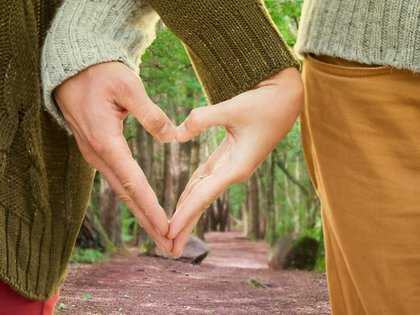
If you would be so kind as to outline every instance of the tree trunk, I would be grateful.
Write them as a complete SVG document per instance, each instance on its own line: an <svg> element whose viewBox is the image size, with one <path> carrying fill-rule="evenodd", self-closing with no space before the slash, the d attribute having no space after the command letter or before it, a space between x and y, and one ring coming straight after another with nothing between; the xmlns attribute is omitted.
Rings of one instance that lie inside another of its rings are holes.
<svg viewBox="0 0 420 315"><path fill-rule="evenodd" d="M175 169L174 171L175 163L175 156L174 151L176 150L175 143L168 143L164 145L164 161L163 178L164 188L162 204L165 210L168 215L172 215L172 214L175 209L176 204L175 195L175 184L174 177Z"/></svg>
<svg viewBox="0 0 420 315"><path fill-rule="evenodd" d="M247 189L246 195L246 199L241 206L242 219L243 225L243 233L246 237L247 236L250 234L250 222L248 212L248 203L249 197L248 190L250 189Z"/></svg>
<svg viewBox="0 0 420 315"><path fill-rule="evenodd" d="M106 232L97 215L92 207L88 207L83 223L76 242L76 246L82 248L86 248L97 249L106 252L112 252L115 250L115 246L108 236Z"/></svg>
<svg viewBox="0 0 420 315"><path fill-rule="evenodd" d="M139 125L137 129L137 141L138 153L139 163L146 177L149 178L151 177L153 170L153 157L154 153L153 138L145 131L143 127Z"/></svg>
<svg viewBox="0 0 420 315"><path fill-rule="evenodd" d="M208 225L209 223L209 229L212 231L217 231L217 221L216 217L217 207L217 201L213 202L207 211L207 215L209 219Z"/></svg>
<svg viewBox="0 0 420 315"><path fill-rule="evenodd" d="M228 192L226 192L218 199L220 200L219 213L219 231L225 232L228 228L229 224L229 205Z"/></svg>
<svg viewBox="0 0 420 315"><path fill-rule="evenodd" d="M271 244L274 241L276 229L276 224L277 224L276 220L275 197L275 179L276 161L276 157L277 153L275 149L271 154L270 161L270 170L268 180L267 203L267 209L268 225L267 223L268 240Z"/></svg>
<svg viewBox="0 0 420 315"><path fill-rule="evenodd" d="M259 238L263 238L265 236L267 225L267 214L268 216L267 207L268 202L267 198L267 194L262 192L267 192L268 188L268 184L266 178L270 177L269 170L269 164L266 160L261 167L256 170L255 175L257 183L258 190L258 206L259 212L258 216L259 232Z"/></svg>
<svg viewBox="0 0 420 315"><path fill-rule="evenodd" d="M178 178L179 178L178 182L177 201L185 188L186 184L188 183L189 177L190 167L192 146L191 141L190 142L182 143L180 144L179 155L179 174Z"/></svg>
<svg viewBox="0 0 420 315"><path fill-rule="evenodd" d="M189 178L191 177L195 170L199 167L201 154L201 137L199 136L192 142L191 151L190 165L189 172ZM196 236L203 240L205 239L204 235L207 230L208 220L209 222L208 212L209 208L205 209L197 224L195 228L195 232Z"/></svg>
<svg viewBox="0 0 420 315"><path fill-rule="evenodd" d="M137 160L144 173L147 178L150 178L152 171L153 147L153 142L148 140L150 137L141 125L137 124L136 137L137 156ZM139 245L141 241L145 236L143 229L142 230L139 225L134 241L135 245Z"/></svg>
<svg viewBox="0 0 420 315"><path fill-rule="evenodd" d="M149 136L153 144L152 155L151 154L152 162L152 170L151 175L147 178L158 199L160 204L163 204L164 185L163 178L164 162L163 155L163 146L155 141L153 137Z"/></svg>
<svg viewBox="0 0 420 315"><path fill-rule="evenodd" d="M248 216L250 224L248 234L247 236L253 239L257 239L261 238L259 216L260 218L259 197L259 193L258 180L255 172L251 177L249 181L248 198Z"/></svg>
<svg viewBox="0 0 420 315"><path fill-rule="evenodd" d="M207 212L204 212L200 219L199 220L195 228L195 232L196 236L203 240L205 240L205 234L208 230L209 220L209 216Z"/></svg>
<svg viewBox="0 0 420 315"><path fill-rule="evenodd" d="M111 241L118 247L122 246L121 216L119 204L116 194L112 190L107 181L101 176L100 202L100 216L101 222Z"/></svg>
<svg viewBox="0 0 420 315"><path fill-rule="evenodd" d="M101 176L99 172L96 172L89 206L87 209L86 214L77 239L76 244L78 247L85 248L89 248L98 249L104 251L109 252L113 251L115 247L109 238L106 232L99 219L100 190Z"/></svg>
<svg viewBox="0 0 420 315"><path fill-rule="evenodd" d="M198 137L198 138L192 141L191 151L190 156L189 175L190 177L194 171L199 167L200 159L200 152L201 144L200 137Z"/></svg>

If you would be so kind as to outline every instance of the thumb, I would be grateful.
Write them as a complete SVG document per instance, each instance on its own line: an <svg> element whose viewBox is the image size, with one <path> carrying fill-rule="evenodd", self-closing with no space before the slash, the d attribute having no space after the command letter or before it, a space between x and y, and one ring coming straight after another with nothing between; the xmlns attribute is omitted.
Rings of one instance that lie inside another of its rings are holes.
<svg viewBox="0 0 420 315"><path fill-rule="evenodd" d="M128 86L123 93L116 95L117 101L120 105L128 110L140 123L144 128L147 131L157 140L161 142L170 142L176 139L176 128L173 123L160 107L153 102L148 95L140 79L137 79Z"/></svg>
<svg viewBox="0 0 420 315"><path fill-rule="evenodd" d="M151 101L140 105L139 103L138 108L131 112L136 118L149 133L157 140L162 143L174 141L176 138L176 128L173 123L160 107Z"/></svg>
<svg viewBox="0 0 420 315"><path fill-rule="evenodd" d="M177 141L181 142L185 142L190 140L196 136L203 132L207 129L211 127L220 126L228 126L230 122L230 117L228 109L229 105L225 102L212 105L202 107L194 108L187 117L182 124L177 127Z"/></svg>

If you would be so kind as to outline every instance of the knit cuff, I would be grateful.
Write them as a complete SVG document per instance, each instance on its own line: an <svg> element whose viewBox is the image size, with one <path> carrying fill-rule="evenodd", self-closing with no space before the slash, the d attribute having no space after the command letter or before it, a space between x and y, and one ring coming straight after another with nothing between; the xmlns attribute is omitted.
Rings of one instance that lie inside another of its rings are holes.
<svg viewBox="0 0 420 315"><path fill-rule="evenodd" d="M59 9L47 34L42 51L41 64L41 73L45 108L70 135L72 133L55 101L53 94L55 88L71 77L90 66L108 61L120 61L137 72L138 68L139 58L146 48L153 40L155 36L155 27L159 17L150 6L144 5L143 1L133 0L103 0L99 1L83 0L66 0Z"/></svg>
<svg viewBox="0 0 420 315"><path fill-rule="evenodd" d="M290 67L300 68L300 64L283 40L264 6L262 0L164 0L149 0L149 2L158 13L167 26L184 42L198 76L211 103L217 103L235 96L250 89L263 80L268 78L283 69Z"/></svg>

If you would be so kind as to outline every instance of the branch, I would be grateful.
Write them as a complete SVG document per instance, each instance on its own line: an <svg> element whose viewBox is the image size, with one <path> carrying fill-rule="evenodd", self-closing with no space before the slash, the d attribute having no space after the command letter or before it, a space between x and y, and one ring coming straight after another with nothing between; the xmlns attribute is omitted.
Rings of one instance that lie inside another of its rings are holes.
<svg viewBox="0 0 420 315"><path fill-rule="evenodd" d="M302 193L303 193L308 196L310 196L310 194L309 190L292 175L287 169L283 161L279 160L277 160L276 163L277 166L281 169L288 179L300 189Z"/></svg>

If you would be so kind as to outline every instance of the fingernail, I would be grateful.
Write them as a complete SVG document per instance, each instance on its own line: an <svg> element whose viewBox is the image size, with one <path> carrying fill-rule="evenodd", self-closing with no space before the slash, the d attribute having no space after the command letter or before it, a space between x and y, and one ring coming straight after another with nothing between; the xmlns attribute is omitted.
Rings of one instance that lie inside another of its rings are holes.
<svg viewBox="0 0 420 315"><path fill-rule="evenodd" d="M169 230L168 232L165 236L167 239L172 240L175 238L171 236L171 232Z"/></svg>
<svg viewBox="0 0 420 315"><path fill-rule="evenodd" d="M168 236L170 232L170 230L169 228L167 232L164 236L165 238L169 240L170 240L169 236Z"/></svg>

